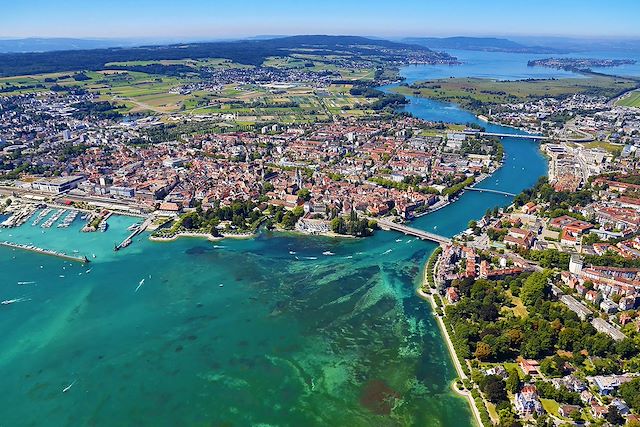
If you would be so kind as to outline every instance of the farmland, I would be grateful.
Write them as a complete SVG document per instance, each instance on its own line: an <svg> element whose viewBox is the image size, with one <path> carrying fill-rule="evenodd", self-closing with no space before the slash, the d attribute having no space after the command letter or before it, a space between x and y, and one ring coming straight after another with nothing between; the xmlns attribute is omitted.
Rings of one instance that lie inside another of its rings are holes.
<svg viewBox="0 0 640 427"><path fill-rule="evenodd" d="M373 81L376 71L372 68L354 68L334 63L332 58L305 54L285 57L269 57L263 65L274 69L287 70L300 69L307 72L332 73L339 82L321 85L307 81L280 83L276 82L247 84L243 83L214 85L215 81L209 79L207 73L240 70L250 70L255 67L234 63L229 60L216 58L191 60L133 61L108 63L105 70L63 73L54 73L0 78L0 95L8 96L47 90L71 90L80 89L97 94L100 100L112 102L122 107L121 112L132 113L149 113L158 115L175 114L200 116L207 115L232 115L237 122L248 123L275 121L287 123L331 120L332 115L360 116L368 112L361 108L374 100L349 94L351 83ZM152 67L157 65L188 67L194 71L173 75L159 74L137 71L142 67Z"/></svg>

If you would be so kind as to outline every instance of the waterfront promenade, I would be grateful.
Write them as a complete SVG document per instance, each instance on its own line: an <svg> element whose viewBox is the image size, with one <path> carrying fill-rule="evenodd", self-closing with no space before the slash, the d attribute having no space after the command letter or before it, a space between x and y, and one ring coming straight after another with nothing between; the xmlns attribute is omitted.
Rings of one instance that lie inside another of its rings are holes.
<svg viewBox="0 0 640 427"><path fill-rule="evenodd" d="M437 305L431 292L428 293L423 290L425 288L429 289L428 269L426 264L423 269L423 275L422 286L419 286L416 293L420 298L430 303L432 313L437 322L451 359L459 379L463 381L468 378L461 365L454 346L447 329L442 316L438 314ZM466 398L474 416L474 420L478 427L482 427L483 425L480 413L469 390L461 390L456 385L456 380L453 380L451 388L458 394ZM435 273L437 269L437 261L433 272L435 280Z"/></svg>

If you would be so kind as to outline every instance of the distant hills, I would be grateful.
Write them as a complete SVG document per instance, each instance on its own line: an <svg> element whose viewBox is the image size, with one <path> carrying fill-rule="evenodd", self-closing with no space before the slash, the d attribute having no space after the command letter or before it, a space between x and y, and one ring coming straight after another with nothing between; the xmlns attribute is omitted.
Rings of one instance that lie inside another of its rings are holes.
<svg viewBox="0 0 640 427"><path fill-rule="evenodd" d="M131 41L114 39L106 40L80 39L70 38L24 38L20 39L0 39L0 53L46 52L51 51L69 50L90 49L115 47L124 46L130 46L135 44Z"/></svg>
<svg viewBox="0 0 640 427"><path fill-rule="evenodd" d="M348 56L365 58L377 56L392 61L404 61L410 52L432 61L452 61L456 59L445 53L433 52L425 46L354 36L301 35L269 39L226 41L131 47L114 47L99 49L68 50L51 52L6 53L0 55L0 76L6 76L84 70L97 70L104 69L106 64L112 62L172 60L208 58L225 58L242 64L261 65L268 56L286 56L297 50L300 51L312 49L315 55L329 55Z"/></svg>
<svg viewBox="0 0 640 427"><path fill-rule="evenodd" d="M414 37L402 39L403 42L424 46L433 49L449 49L479 51L502 52L518 53L541 54L554 54L567 53L567 51L559 49L541 46L529 46L512 41L508 39L484 37L449 37L445 38L427 37Z"/></svg>

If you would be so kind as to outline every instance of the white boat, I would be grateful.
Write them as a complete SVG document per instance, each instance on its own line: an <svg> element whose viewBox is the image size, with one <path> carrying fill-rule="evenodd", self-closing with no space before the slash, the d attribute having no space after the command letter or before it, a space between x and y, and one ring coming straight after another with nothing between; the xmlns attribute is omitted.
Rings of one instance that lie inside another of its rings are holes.
<svg viewBox="0 0 640 427"><path fill-rule="evenodd" d="M328 256L336 255L333 252L329 251L325 251L321 254Z"/></svg>
<svg viewBox="0 0 640 427"><path fill-rule="evenodd" d="M62 392L65 393L75 384L77 380L74 380L74 381L63 389Z"/></svg>
<svg viewBox="0 0 640 427"><path fill-rule="evenodd" d="M19 285L27 285L34 284L37 282L33 281L21 281L16 283Z"/></svg>
<svg viewBox="0 0 640 427"><path fill-rule="evenodd" d="M294 255L297 253L294 251L289 251L289 254Z"/></svg>

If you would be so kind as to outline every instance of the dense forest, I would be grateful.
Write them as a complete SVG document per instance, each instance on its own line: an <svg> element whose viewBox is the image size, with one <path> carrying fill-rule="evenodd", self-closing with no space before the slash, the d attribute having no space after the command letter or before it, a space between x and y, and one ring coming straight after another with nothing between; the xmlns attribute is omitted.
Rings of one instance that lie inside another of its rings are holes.
<svg viewBox="0 0 640 427"><path fill-rule="evenodd" d="M82 70L97 70L104 69L106 63L114 62L193 59L210 58L222 58L249 65L261 65L267 57L288 55L294 49L314 49L315 54L365 57L378 56L391 60L406 59L406 50L432 55L434 59L448 60L453 58L446 54L433 52L425 47L392 42L391 41L352 36L333 36L313 35L311 36L295 36L261 40L248 40L185 44L162 46L146 46L131 48L116 48L62 51L0 54L0 76L7 76Z"/></svg>

